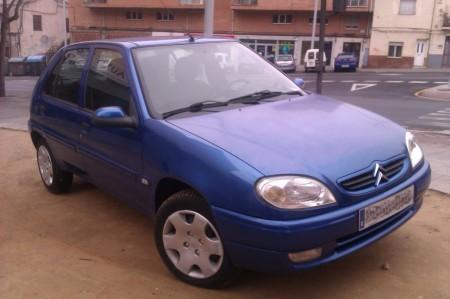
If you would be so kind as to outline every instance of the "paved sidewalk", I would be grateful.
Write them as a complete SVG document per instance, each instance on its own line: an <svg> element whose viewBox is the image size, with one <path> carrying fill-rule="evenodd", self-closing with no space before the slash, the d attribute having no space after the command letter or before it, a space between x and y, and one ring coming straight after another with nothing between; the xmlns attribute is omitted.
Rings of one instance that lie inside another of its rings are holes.
<svg viewBox="0 0 450 299"><path fill-rule="evenodd" d="M425 89L420 91L416 93L416 96L432 100L445 100L450 101L450 88L448 84L444 85L441 85Z"/></svg>
<svg viewBox="0 0 450 299"><path fill-rule="evenodd" d="M358 71L363 72L367 72L388 73L425 73L429 72L436 73L450 73L450 68L441 68L437 69L431 68L359 68Z"/></svg>
<svg viewBox="0 0 450 299"><path fill-rule="evenodd" d="M450 136L430 133L418 132L414 132L415 135L425 154L426 159L431 163L432 173L431 189L450 194Z"/></svg>

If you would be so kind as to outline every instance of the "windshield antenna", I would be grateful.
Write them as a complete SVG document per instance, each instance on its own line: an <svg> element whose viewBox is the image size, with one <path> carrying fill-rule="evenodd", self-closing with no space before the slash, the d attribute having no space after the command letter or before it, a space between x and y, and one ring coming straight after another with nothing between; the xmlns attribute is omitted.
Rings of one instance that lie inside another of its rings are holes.
<svg viewBox="0 0 450 299"><path fill-rule="evenodd" d="M187 33L187 34L189 37L189 42L195 42L195 40L191 33Z"/></svg>

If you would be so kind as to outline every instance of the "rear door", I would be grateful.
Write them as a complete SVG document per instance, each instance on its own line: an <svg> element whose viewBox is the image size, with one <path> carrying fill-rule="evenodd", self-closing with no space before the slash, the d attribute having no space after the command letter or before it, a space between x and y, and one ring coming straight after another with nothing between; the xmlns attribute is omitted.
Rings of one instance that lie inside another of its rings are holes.
<svg viewBox="0 0 450 299"><path fill-rule="evenodd" d="M81 128L80 125L80 113L81 79L87 63L89 52L89 48L76 48L78 49L67 50L61 57L59 61L44 79L44 83L37 106L33 108L37 117L51 149L56 159L76 168L82 169L82 160L77 150Z"/></svg>
<svg viewBox="0 0 450 299"><path fill-rule="evenodd" d="M87 172L96 185L131 203L139 202L145 187L140 182L140 176L142 172L142 155L141 128L118 128L97 126L92 123L92 118L96 109L111 106L119 106L127 115L139 119L134 102L134 97L128 80L126 60L124 58L124 54L120 48L110 47L94 49L87 75L86 81L84 105L84 111L81 122L82 130L81 134L80 149L83 155L84 163Z"/></svg>

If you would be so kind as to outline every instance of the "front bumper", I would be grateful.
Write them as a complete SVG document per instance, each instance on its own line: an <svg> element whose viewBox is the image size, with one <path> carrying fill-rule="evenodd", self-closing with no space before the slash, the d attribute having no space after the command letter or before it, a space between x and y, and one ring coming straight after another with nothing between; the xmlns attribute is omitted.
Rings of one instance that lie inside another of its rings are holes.
<svg viewBox="0 0 450 299"><path fill-rule="evenodd" d="M372 243L398 228L413 216L420 208L422 204L422 198L430 183L431 177L431 170L429 165L426 161L411 177L384 193L356 204L324 214L297 220L283 221L261 219L244 215L219 208L213 206L213 211L227 251L234 265L241 268L264 272L282 272L298 270L314 267L340 258ZM414 205L387 219L363 231L358 232L358 211L363 208L398 192L412 185L415 185ZM322 256L312 261L301 263L294 263L289 260L288 253L311 249L321 247L323 251Z"/></svg>

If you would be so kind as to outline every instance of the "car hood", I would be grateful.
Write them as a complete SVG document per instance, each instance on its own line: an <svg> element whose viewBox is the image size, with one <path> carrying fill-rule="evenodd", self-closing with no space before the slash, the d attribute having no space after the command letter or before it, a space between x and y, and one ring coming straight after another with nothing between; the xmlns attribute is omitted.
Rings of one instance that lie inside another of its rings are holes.
<svg viewBox="0 0 450 299"><path fill-rule="evenodd" d="M258 105L254 105L225 111L169 120L169 122L218 146L241 159L265 175L288 174L301 174L335 182L342 177L370 166L375 161L382 161L406 152L404 144L405 129L394 123L378 115L357 107L319 95L307 95Z"/></svg>

